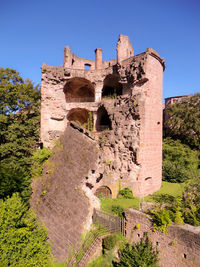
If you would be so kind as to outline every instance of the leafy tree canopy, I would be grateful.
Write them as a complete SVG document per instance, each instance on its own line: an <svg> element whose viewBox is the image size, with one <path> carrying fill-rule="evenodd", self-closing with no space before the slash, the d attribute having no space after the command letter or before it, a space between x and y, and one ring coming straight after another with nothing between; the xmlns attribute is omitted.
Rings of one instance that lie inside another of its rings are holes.
<svg viewBox="0 0 200 267"><path fill-rule="evenodd" d="M164 137L169 136L176 139L179 139L184 143L194 148L200 148L200 93L197 93L190 97L186 97L181 100L183 101L173 104L172 104L168 107L167 108L167 116L168 118L165 123L164 128Z"/></svg>
<svg viewBox="0 0 200 267"><path fill-rule="evenodd" d="M39 139L39 123L40 91L37 85L36 88L30 80L23 81L22 77L15 70L7 68L0 68L0 129L1 127L0 137L0 198L5 198L7 195L11 196L13 192L20 192L28 197L28 193L30 182L29 178L30 174L31 156Z"/></svg>
<svg viewBox="0 0 200 267"><path fill-rule="evenodd" d="M26 205L24 205L21 199L17 193L10 198L8 198L4 201L0 199L0 258L1 266L52 266L51 263L52 259L50 251L50 244L46 242L47 238L47 233L45 229L36 221L36 217L34 213L29 210Z"/></svg>
<svg viewBox="0 0 200 267"><path fill-rule="evenodd" d="M188 146L184 144L182 144L180 140L174 140L170 138L166 138L163 142L163 180L170 182L183 182L191 178L193 171L198 170L200 162L199 159L199 153L197 150L193 150Z"/></svg>

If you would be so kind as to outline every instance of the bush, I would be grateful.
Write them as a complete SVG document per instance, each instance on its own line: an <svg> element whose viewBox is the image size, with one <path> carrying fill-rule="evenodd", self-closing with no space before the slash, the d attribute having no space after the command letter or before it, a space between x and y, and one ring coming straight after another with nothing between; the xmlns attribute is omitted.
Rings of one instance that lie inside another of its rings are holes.
<svg viewBox="0 0 200 267"><path fill-rule="evenodd" d="M149 266L153 267L157 267L158 265L158 253L157 248L155 251L153 248L152 244L147 235L145 235L141 240L141 241L137 243L133 243L133 245L128 244L127 243L123 249L120 249L120 262L114 262L114 266L117 267L133 266L136 267L149 267Z"/></svg>
<svg viewBox="0 0 200 267"><path fill-rule="evenodd" d="M165 208L159 209L161 208L156 208L152 210L151 211L150 213L153 219L154 227L155 230L159 230L162 234L163 233L167 232L167 227L172 223L170 211L171 213L171 211Z"/></svg>
<svg viewBox="0 0 200 267"><path fill-rule="evenodd" d="M127 187L121 190L119 190L119 192L117 196L117 198L132 199L134 199L134 197L132 193L132 190L129 188Z"/></svg>
<svg viewBox="0 0 200 267"><path fill-rule="evenodd" d="M103 239L103 248L104 252L106 250L110 250L114 248L116 244L117 240L117 239L116 235L110 235L106 237Z"/></svg>
<svg viewBox="0 0 200 267"><path fill-rule="evenodd" d="M111 212L115 215L119 217L123 217L124 210L121 206L117 205L112 205L111 208Z"/></svg>

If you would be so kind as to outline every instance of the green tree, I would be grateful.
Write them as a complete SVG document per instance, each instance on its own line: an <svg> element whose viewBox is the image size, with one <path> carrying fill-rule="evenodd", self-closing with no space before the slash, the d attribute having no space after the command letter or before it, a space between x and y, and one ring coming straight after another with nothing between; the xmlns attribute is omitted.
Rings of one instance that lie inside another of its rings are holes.
<svg viewBox="0 0 200 267"><path fill-rule="evenodd" d="M4 201L0 199L0 258L1 266L16 266L25 266L29 267L34 266L51 266L52 258L50 251L50 245L47 241L47 234L46 229L37 222L35 214L32 211L28 210L27 205L25 205L19 195L16 193L10 198L8 198Z"/></svg>
<svg viewBox="0 0 200 267"><path fill-rule="evenodd" d="M163 180L170 182L183 182L187 180L192 177L191 176L193 171L198 169L199 167L199 153L197 150L193 150L188 146L184 144L182 144L180 140L174 140L170 138L166 138L163 142Z"/></svg>
<svg viewBox="0 0 200 267"><path fill-rule="evenodd" d="M114 266L117 267L157 267L158 265L158 253L157 248L155 251L153 248L152 244L147 235L145 235L141 240L141 241L137 243L133 243L133 245L127 244L126 244L124 248L120 250L120 262L118 263L114 263Z"/></svg>
<svg viewBox="0 0 200 267"><path fill-rule="evenodd" d="M34 151L39 140L39 123L40 91L37 85L36 88L30 80L23 81L22 77L20 77L19 73L12 69L6 68L0 68L0 129L1 127L0 137L0 197L4 198L7 196L11 196L13 192L19 192L28 198L30 185L30 174L31 158L33 151Z"/></svg>
<svg viewBox="0 0 200 267"><path fill-rule="evenodd" d="M172 104L168 107L167 108L167 116L168 118L165 123L164 128L164 135L165 137L169 136L175 139L179 139L184 143L194 148L200 148L200 93L197 93L190 97L186 97L181 100L183 101L173 104Z"/></svg>

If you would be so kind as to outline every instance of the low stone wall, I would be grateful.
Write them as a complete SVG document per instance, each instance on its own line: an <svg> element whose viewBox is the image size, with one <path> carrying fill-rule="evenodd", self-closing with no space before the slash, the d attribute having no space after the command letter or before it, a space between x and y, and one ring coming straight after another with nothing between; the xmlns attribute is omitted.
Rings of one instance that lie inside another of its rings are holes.
<svg viewBox="0 0 200 267"><path fill-rule="evenodd" d="M195 227L188 225L181 226L175 225L168 227L168 231L166 234L162 234L157 231L155 233L153 230L153 226L151 218L147 215L139 211L131 209L125 213L126 219L126 237L128 241L133 241L137 242L144 236L144 232L148 232L148 236L149 236L154 246L158 246L160 261L160 266L167 267L185 267L200 266L200 227ZM136 229L136 224L140 224L140 229Z"/></svg>

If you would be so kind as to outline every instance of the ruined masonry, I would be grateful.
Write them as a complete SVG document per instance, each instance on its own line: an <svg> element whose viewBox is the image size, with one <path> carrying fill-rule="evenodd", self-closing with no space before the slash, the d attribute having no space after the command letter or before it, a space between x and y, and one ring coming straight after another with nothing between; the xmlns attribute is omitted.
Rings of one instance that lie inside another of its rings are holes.
<svg viewBox="0 0 200 267"><path fill-rule="evenodd" d="M53 147L60 137L60 147L50 161L51 170L44 170L42 179L33 182L32 207L36 210L39 219L45 223L49 230L49 237L53 245L53 252L59 260L63 260L67 255L69 247L76 244L80 239L81 233L90 227L93 207L99 208L98 196L107 197L116 197L119 188L130 187L134 195L143 197L158 190L161 185L162 163L162 94L163 72L165 68L164 61L157 52L148 47L145 52L134 56L134 52L128 36L120 35L117 45L117 59L106 61L102 60L102 49L98 48L95 51L95 61L81 58L72 53L68 45L64 49L64 59L62 68L44 64L42 66L42 77L41 92L42 96L41 109L41 141L45 147ZM42 194L45 190L46 194Z"/></svg>

